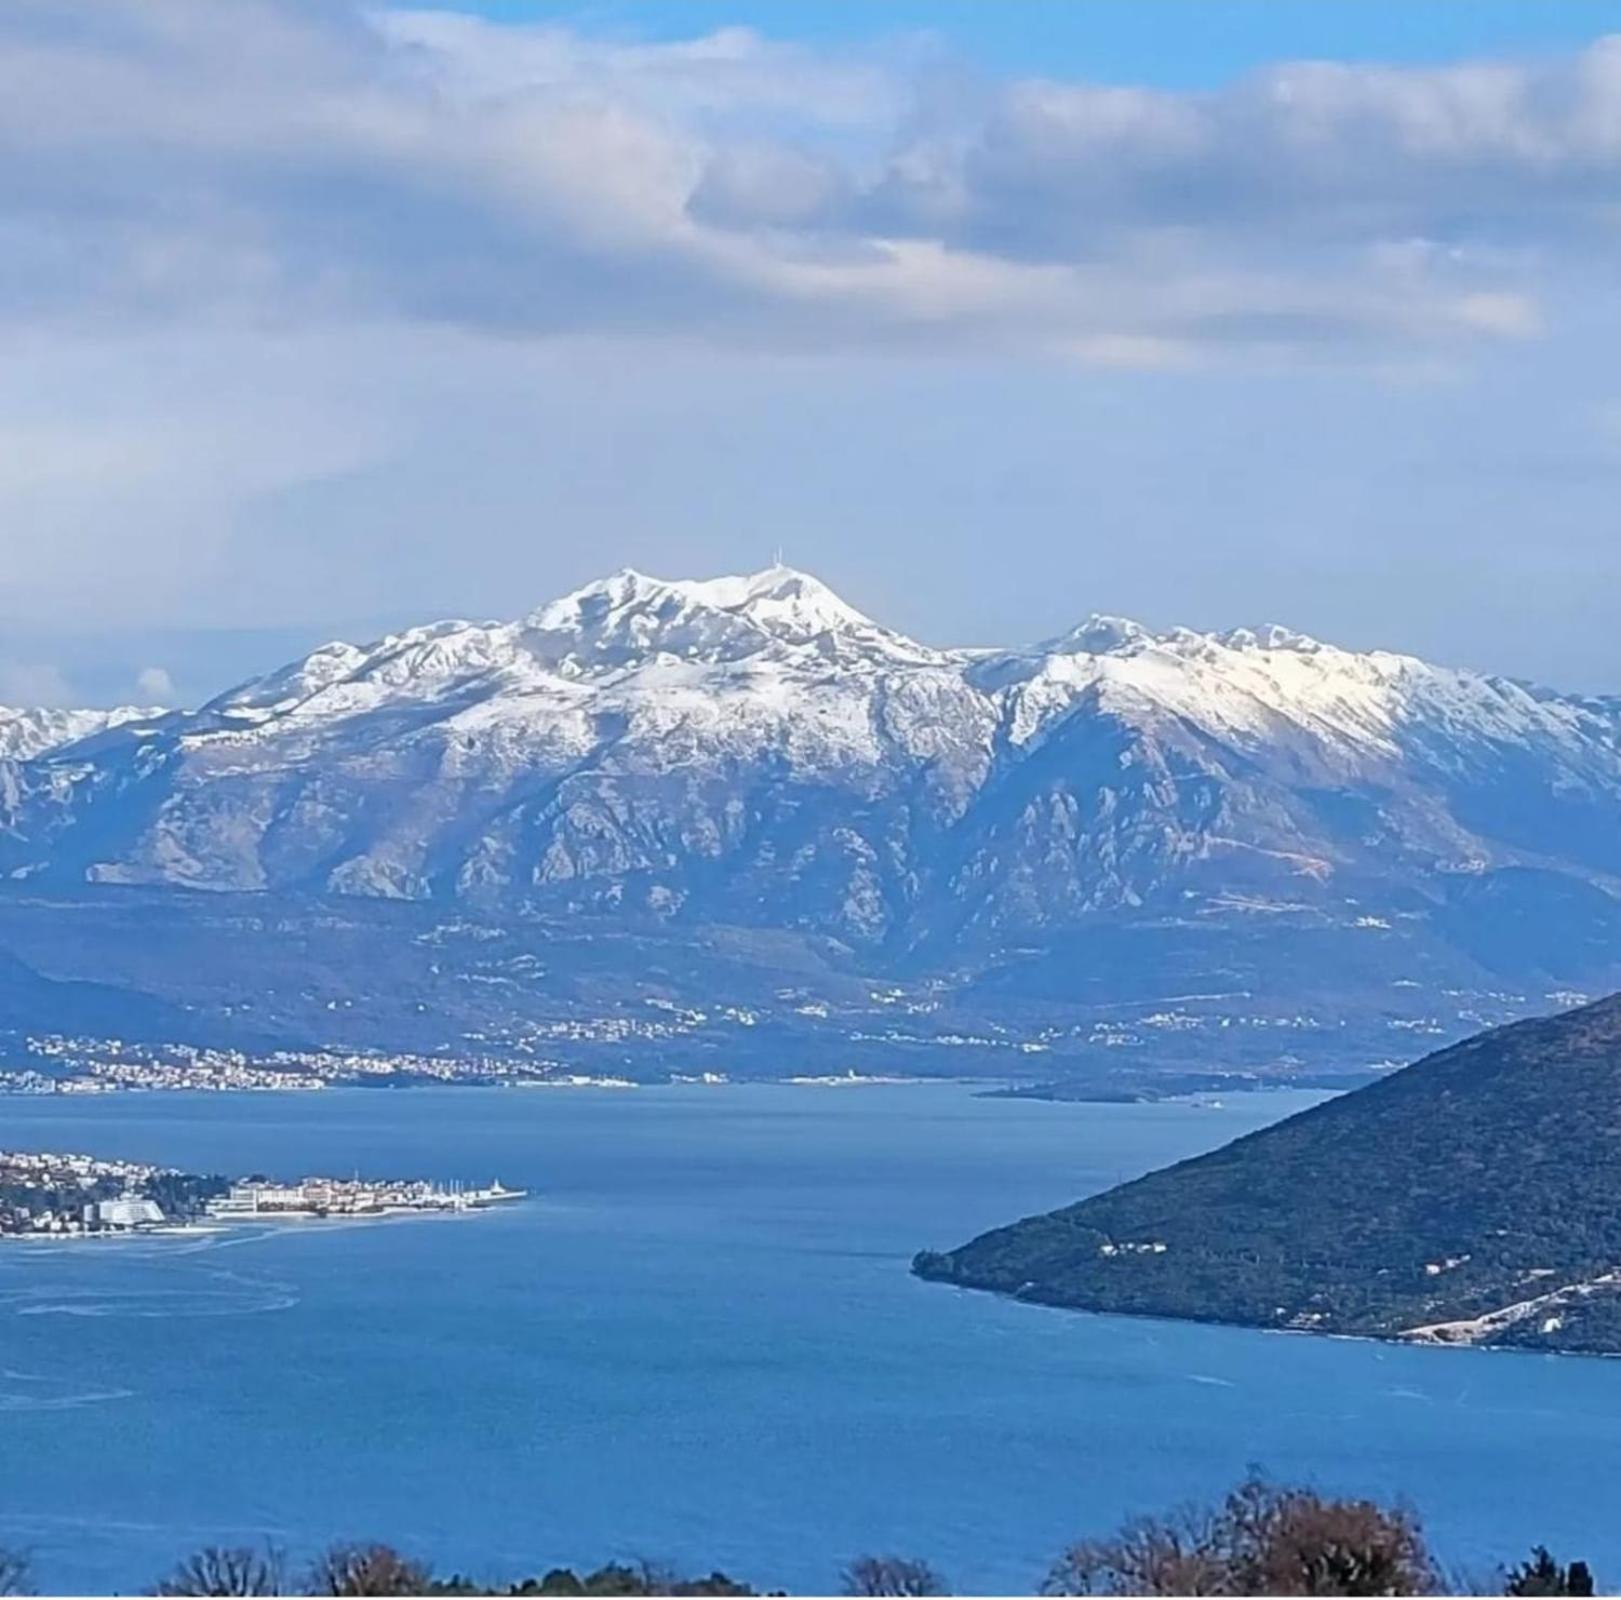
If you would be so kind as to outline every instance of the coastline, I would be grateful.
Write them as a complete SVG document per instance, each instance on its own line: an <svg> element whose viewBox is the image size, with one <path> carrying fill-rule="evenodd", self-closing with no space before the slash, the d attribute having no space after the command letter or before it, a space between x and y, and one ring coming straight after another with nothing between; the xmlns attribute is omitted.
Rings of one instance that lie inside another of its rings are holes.
<svg viewBox="0 0 1621 1600"><path fill-rule="evenodd" d="M908 1274L920 1283L974 1295L982 1295L1060 1315L1100 1318L1119 1318L1171 1327L1204 1327L1326 1341L1338 1341L1420 1351L1491 1354L1536 1358L1584 1359L1608 1361L1621 1360L1621 1350L1587 1350L1560 1348L1536 1348L1500 1343L1456 1341L1411 1337L1404 1333L1350 1332L1323 1329L1279 1326L1215 1316L1175 1315L1078 1305L1046 1299L1009 1290L920 1273L913 1266Z"/></svg>
<svg viewBox="0 0 1621 1600"><path fill-rule="evenodd" d="M494 1204L458 1208L395 1206L366 1212L270 1211L192 1222L72 1232L28 1231L0 1232L0 1250L10 1243L48 1245L107 1244L157 1239L194 1239L238 1234L249 1228L298 1230L414 1220L459 1219L495 1210Z"/></svg>
<svg viewBox="0 0 1621 1600"><path fill-rule="evenodd" d="M96 1083L95 1087L59 1087L55 1089L19 1089L0 1084L0 1102L120 1102L130 1097L300 1096L316 1090L329 1095L364 1094L372 1098L382 1089L416 1095L501 1091L708 1091L718 1088L767 1088L959 1087L985 1100L1057 1105L1207 1105L1220 1099L1300 1092L1329 1096L1350 1091L1359 1080L1328 1081L1309 1074L1297 1082L1289 1079L1238 1080L1218 1086L1178 1084L1173 1077L1161 1088L1127 1090L1076 1083L1073 1092L1050 1092L1055 1086L982 1073L951 1074L855 1073L803 1073L774 1076L686 1075L639 1079L578 1074L552 1078L453 1079L415 1078L385 1085L354 1080L314 1079L306 1084L273 1087L262 1085L133 1085Z"/></svg>

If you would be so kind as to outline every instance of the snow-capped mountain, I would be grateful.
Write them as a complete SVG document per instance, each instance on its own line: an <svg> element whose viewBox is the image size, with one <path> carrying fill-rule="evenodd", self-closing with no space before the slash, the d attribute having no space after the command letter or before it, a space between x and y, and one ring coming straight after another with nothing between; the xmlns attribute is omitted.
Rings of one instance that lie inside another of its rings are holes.
<svg viewBox="0 0 1621 1600"><path fill-rule="evenodd" d="M0 706L0 760L25 761L123 723L162 715L152 709L127 706L105 710L87 709L25 708Z"/></svg>
<svg viewBox="0 0 1621 1600"><path fill-rule="evenodd" d="M1195 930L1289 918L1351 938L1422 923L1444 944L1479 945L1481 906L1519 941L1511 959L1532 970L1621 965L1621 702L1568 697L1395 654L1347 652L1284 630L1152 633L1121 618L1092 617L1064 636L1025 650L935 650L878 625L804 573L778 566L749 577L671 583L624 571L508 623L441 622L361 646L333 644L188 713L110 722L74 742L12 749L0 775L0 872L24 879L380 896L638 923L791 927L912 960L964 951L1026 951L1120 922Z"/></svg>

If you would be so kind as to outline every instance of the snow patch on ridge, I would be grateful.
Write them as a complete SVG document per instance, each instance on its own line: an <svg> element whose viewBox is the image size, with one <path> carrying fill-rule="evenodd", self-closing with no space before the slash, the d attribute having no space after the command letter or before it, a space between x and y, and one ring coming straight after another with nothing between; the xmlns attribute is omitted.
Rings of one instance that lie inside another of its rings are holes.
<svg viewBox="0 0 1621 1600"><path fill-rule="evenodd" d="M1534 740L1564 747L1579 759L1585 735L1611 715L1507 680L1430 664L1402 653L1346 651L1275 624L1211 634L1180 628L1156 634L1127 619L1094 615L1070 632L1027 653L1006 655L979 671L989 685L1018 687L1008 733L1017 745L1036 743L1084 697L1128 719L1167 718L1243 747L1274 743L1282 736L1306 740L1316 758L1338 768L1400 761L1416 734L1472 744Z"/></svg>
<svg viewBox="0 0 1621 1600"><path fill-rule="evenodd" d="M24 761L58 750L111 728L166 715L162 709L128 706L106 709L19 708L0 706L0 759Z"/></svg>
<svg viewBox="0 0 1621 1600"><path fill-rule="evenodd" d="M436 622L360 646L338 642L151 729L108 730L61 762L36 742L0 792L0 870L39 873L82 820L105 818L74 837L119 839L108 859L64 866L103 880L227 888L296 887L413 897L443 893L512 904L770 921L867 940L950 926L968 940L1037 932L1101 912L1167 904L1186 917L1284 905L1301 914L1344 895L1393 926L1399 897L1427 878L1443 900L1455 875L1525 865L1621 895L1611 819L1621 790L1621 703L1569 698L1387 652L1349 652L1276 626L1208 634L1095 615L1060 637L1022 651L935 650L880 626L806 574L781 566L750 575L691 582L620 572L510 622ZM133 796L142 808L138 830L119 832Z"/></svg>

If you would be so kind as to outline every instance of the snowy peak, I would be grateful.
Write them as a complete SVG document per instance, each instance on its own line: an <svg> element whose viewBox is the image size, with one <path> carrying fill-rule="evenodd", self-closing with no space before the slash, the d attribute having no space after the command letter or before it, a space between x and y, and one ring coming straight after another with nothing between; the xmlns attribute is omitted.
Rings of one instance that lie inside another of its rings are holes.
<svg viewBox="0 0 1621 1600"><path fill-rule="evenodd" d="M626 569L584 587L538 610L524 624L525 644L539 656L586 665L623 665L660 654L696 661L732 661L775 649L816 650L831 656L871 650L921 660L936 654L870 620L809 574L779 564L753 574L702 580L663 580Z"/></svg>
<svg viewBox="0 0 1621 1600"><path fill-rule="evenodd" d="M874 630L877 625L836 596L826 585L811 575L778 564L748 577L719 579L693 588L704 591L710 604L742 614L762 628L790 638L808 639L827 632Z"/></svg>
<svg viewBox="0 0 1621 1600"><path fill-rule="evenodd" d="M1324 651L1350 656L1354 653L1336 651L1310 636L1274 623L1208 633L1182 627L1156 632L1131 619L1113 615L1094 613L1064 634L1037 647L1039 654L1127 655L1156 648L1187 657L1208 654L1215 647L1234 652L1284 652L1313 656Z"/></svg>
<svg viewBox="0 0 1621 1600"><path fill-rule="evenodd" d="M117 726L166 715L161 709L127 706L110 709L19 708L0 706L0 759L23 761L61 749Z"/></svg>
<svg viewBox="0 0 1621 1600"><path fill-rule="evenodd" d="M1294 748L1330 765L1340 776L1381 770L1408 751L1447 748L1455 760L1492 742L1536 746L1544 756L1588 768L1594 745L1615 738L1614 710L1469 671L1440 666L1400 653L1343 649L1274 623L1211 633L1181 627L1156 632L1126 618L1093 614L1067 633L1027 651L987 657L972 669L972 679L987 693L1008 695L1007 729L1015 744L1029 746L1045 738L1080 706L1091 706L1143 727L1164 727L1169 720L1245 750Z"/></svg>
<svg viewBox="0 0 1621 1600"><path fill-rule="evenodd" d="M367 653L359 647L335 640L286 667L231 689L203 709L238 714L275 712L302 702L359 669L367 659Z"/></svg>
<svg viewBox="0 0 1621 1600"><path fill-rule="evenodd" d="M1283 651L1308 655L1318 654L1330 648L1310 636L1274 623L1269 623L1252 628L1238 628L1210 636L1229 650L1270 652Z"/></svg>
<svg viewBox="0 0 1621 1600"><path fill-rule="evenodd" d="M1153 641L1153 634L1131 619L1104 614L1094 613L1064 635L1040 647L1041 653L1064 654L1118 654L1139 648Z"/></svg>
<svg viewBox="0 0 1621 1600"><path fill-rule="evenodd" d="M1345 651L1274 624L1210 634L1180 627L1158 633L1128 618L1095 613L1058 638L1022 651L933 650L879 625L809 574L778 563L757 573L700 580L666 580L627 569L590 583L514 622L439 621L359 646L335 642L282 669L236 687L174 727L179 736L246 749L243 740L344 741L376 712L471 730L506 729L515 762L528 747L586 749L596 713L610 713L637 738L662 739L658 761L677 762L688 738L694 760L719 749L754 751L775 741L805 767L882 766L886 748L951 752L949 766L978 770L991 760L987 729L1000 724L1014 748L1031 750L1079 716L1100 712L1156 736L1190 729L1251 754L1265 748L1346 776L1384 770L1410 749L1462 751L1492 742L1534 745L1585 774L1599 745L1616 737L1615 712L1390 653ZM25 760L58 749L107 724L28 725L0 713L0 755ZM368 738L391 738L395 723L380 720Z"/></svg>
<svg viewBox="0 0 1621 1600"><path fill-rule="evenodd" d="M390 635L364 646L334 642L283 668L230 689L202 708L195 733L231 735L262 726L347 722L386 707L508 705L526 717L536 701L568 705L595 688L636 679L651 693L674 687L671 675L736 668L818 679L832 671L868 677L888 670L953 663L955 659L882 627L843 601L818 579L780 564L753 574L702 580L664 580L626 569L578 589L514 622L442 621Z"/></svg>
<svg viewBox="0 0 1621 1600"><path fill-rule="evenodd" d="M440 899L572 916L585 912L819 932L876 947L1042 945L1049 935L1151 907L1223 918L1239 903L1387 930L1428 892L1447 928L1465 926L1478 881L1499 870L1540 874L1536 915L1559 929L1575 905L1621 950L1621 711L1387 653L1344 651L1274 626L1208 634L1095 615L1047 644L1015 651L932 650L879 626L806 574L778 565L754 574L690 582L617 572L512 622L445 621L361 645L331 644L188 713L109 730L0 717L0 803L0 876Z"/></svg>
<svg viewBox="0 0 1621 1600"><path fill-rule="evenodd" d="M533 620L538 627L587 626L614 613L632 613L670 618L714 611L739 616L789 637L807 638L831 630L871 628L877 625L836 596L826 585L810 574L778 564L753 574L726 576L705 580L663 580L628 568L590 584L543 608Z"/></svg>

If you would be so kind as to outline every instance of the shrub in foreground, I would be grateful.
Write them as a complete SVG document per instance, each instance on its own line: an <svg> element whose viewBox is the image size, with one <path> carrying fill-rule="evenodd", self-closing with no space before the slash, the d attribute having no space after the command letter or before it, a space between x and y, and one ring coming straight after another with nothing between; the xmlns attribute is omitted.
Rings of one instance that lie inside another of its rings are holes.
<svg viewBox="0 0 1621 1600"><path fill-rule="evenodd" d="M294 1595L346 1597L416 1596L597 1597L620 1596L752 1597L754 1590L717 1571L706 1576L684 1577L650 1562L611 1563L581 1575L568 1568L555 1568L537 1577L497 1587L459 1576L436 1578L430 1566L387 1545L376 1543L337 1544L320 1554L299 1579L290 1579L281 1553L271 1547L206 1547L183 1560L152 1592L160 1596L236 1597ZM0 1587L0 1595L24 1592Z"/></svg>
<svg viewBox="0 0 1621 1600"><path fill-rule="evenodd" d="M907 1597L942 1596L950 1593L946 1582L927 1561L893 1555L863 1555L852 1560L841 1573L843 1593L848 1596L879 1597Z"/></svg>
<svg viewBox="0 0 1621 1600"><path fill-rule="evenodd" d="M26 1552L0 1547L0 1596L20 1596L30 1593L31 1562Z"/></svg>
<svg viewBox="0 0 1621 1600"><path fill-rule="evenodd" d="M307 1594L340 1597L393 1596L419 1595L429 1592L433 1582L431 1570L424 1564L403 1555L393 1547L378 1543L334 1545L317 1558L311 1569Z"/></svg>
<svg viewBox="0 0 1621 1600"><path fill-rule="evenodd" d="M476 1591L470 1588L459 1592L496 1592L509 1596L752 1596L756 1591L718 1571L702 1577L681 1577L672 1570L646 1561L633 1564L611 1563L580 1576L568 1568L551 1569L540 1580L528 1579L499 1591ZM451 1592L447 1585L441 1592Z"/></svg>
<svg viewBox="0 0 1621 1600"><path fill-rule="evenodd" d="M1505 1576L1504 1593L1510 1596L1534 1597L1593 1596L1595 1591L1593 1576L1585 1561L1572 1561L1568 1566L1560 1565L1545 1546L1536 1546L1528 1560L1509 1570Z"/></svg>
<svg viewBox="0 0 1621 1600"><path fill-rule="evenodd" d="M1310 1490L1282 1488L1252 1476L1214 1507L1190 1507L1170 1515L1135 1519L1109 1537L1079 1542L1063 1554L1048 1575L1043 1592L1049 1595L1326 1596L1426 1595L1441 1592L1441 1577L1415 1514L1404 1508L1387 1509L1367 1500L1329 1498Z"/></svg>
<svg viewBox="0 0 1621 1600"><path fill-rule="evenodd" d="M1132 1520L1109 1536L1081 1541L1063 1553L1046 1578L1042 1593L1051 1596L1423 1596L1448 1592L1412 1510L1273 1484L1253 1474L1218 1503ZM718 1571L690 1578L649 1562L611 1563L581 1574L563 1566L511 1584L491 1586L463 1577L435 1577L430 1567L383 1543L335 1544L290 1583L282 1556L274 1547L208 1547L181 1562L154 1592L166 1596L251 1596L289 1594L362 1597L414 1595L527 1597L688 1596L747 1597L756 1591ZM844 1594L861 1597L923 1597L950 1593L941 1575L924 1559L870 1553L851 1560L840 1573ZM1562 1564L1539 1545L1525 1562L1501 1574L1504 1594L1515 1596L1593 1596L1595 1579L1584 1561ZM0 1596L26 1594L29 1572L25 1557L0 1549Z"/></svg>
<svg viewBox="0 0 1621 1600"><path fill-rule="evenodd" d="M181 1561L168 1577L157 1585L154 1592L160 1596L202 1596L235 1597L276 1596L286 1592L285 1563L281 1553L272 1547L208 1546Z"/></svg>

